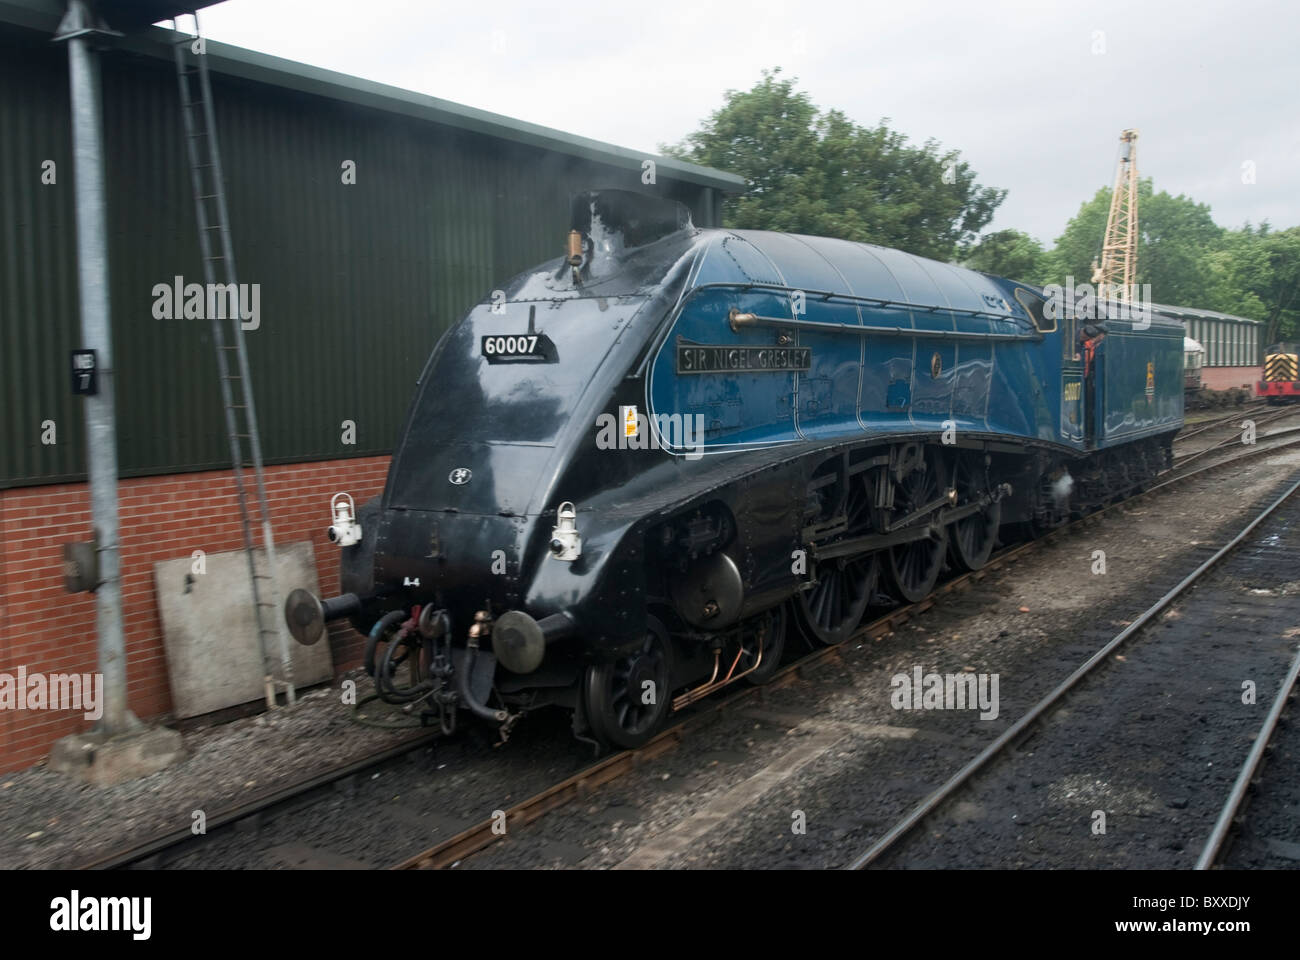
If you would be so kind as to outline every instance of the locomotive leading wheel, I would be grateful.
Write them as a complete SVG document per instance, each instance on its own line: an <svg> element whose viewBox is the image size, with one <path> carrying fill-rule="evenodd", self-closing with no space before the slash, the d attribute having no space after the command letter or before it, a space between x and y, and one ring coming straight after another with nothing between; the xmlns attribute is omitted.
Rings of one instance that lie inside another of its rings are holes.
<svg viewBox="0 0 1300 960"><path fill-rule="evenodd" d="M816 581L812 589L800 591L795 597L793 605L801 631L810 640L823 645L834 645L848 638L858 626L875 593L879 578L879 554L868 554L821 561L816 566ZM853 482L845 509L848 523L844 536L850 537L870 532L870 499L864 479L860 478Z"/></svg>
<svg viewBox="0 0 1300 960"><path fill-rule="evenodd" d="M885 568L892 586L898 596L908 602L918 602L932 591L942 567L947 548L948 531L946 527L937 534L891 547L886 552ZM947 488L946 475L941 458L932 450L926 450L923 469L915 469L908 473L896 484L893 516L903 517L940 497Z"/></svg>
<svg viewBox="0 0 1300 960"><path fill-rule="evenodd" d="M605 744L626 749L642 745L652 737L667 714L671 699L671 644L666 632L658 620L650 616L641 646L632 654L617 661L590 665L584 674L584 694L588 721L595 737Z"/></svg>
<svg viewBox="0 0 1300 960"><path fill-rule="evenodd" d="M955 565L966 570L977 570L985 565L995 545L1001 520L1001 501L990 504L981 511L952 524L949 531L951 557ZM986 492L988 485L981 455L960 454L957 459L954 471L953 487L958 491L958 505L965 505Z"/></svg>

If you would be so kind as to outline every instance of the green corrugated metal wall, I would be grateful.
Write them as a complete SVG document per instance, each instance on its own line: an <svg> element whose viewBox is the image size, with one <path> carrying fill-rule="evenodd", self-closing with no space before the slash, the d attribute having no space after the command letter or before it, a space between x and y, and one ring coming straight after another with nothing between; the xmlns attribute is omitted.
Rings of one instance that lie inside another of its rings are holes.
<svg viewBox="0 0 1300 960"><path fill-rule="evenodd" d="M440 333L498 282L562 251L571 193L592 187L640 188L640 167L621 169L435 124L215 74L213 84L240 282L261 284L261 328L247 335L265 454L269 463L370 455L390 451L420 368ZM112 296L120 460L123 476L228 466L213 354L206 320L157 320L152 316L154 284L202 280L174 74L164 62L120 53L105 55L103 77ZM0 32L0 372L5 382L0 424L0 487L80 478L85 470L80 401L69 393L68 351L78 346L73 180L65 54L61 47ZM660 190L690 204L701 224L709 216L705 189L661 180ZM57 162L57 184L41 185L42 161ZM356 422L356 445L341 443L342 421ZM344 160L356 161L356 185L340 182ZM56 421L57 444L41 443L44 420Z"/></svg>

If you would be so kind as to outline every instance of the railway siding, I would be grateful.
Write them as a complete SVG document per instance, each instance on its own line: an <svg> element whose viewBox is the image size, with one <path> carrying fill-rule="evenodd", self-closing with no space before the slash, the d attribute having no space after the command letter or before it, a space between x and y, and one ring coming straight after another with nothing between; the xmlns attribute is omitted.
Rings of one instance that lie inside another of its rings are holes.
<svg viewBox="0 0 1300 960"><path fill-rule="evenodd" d="M1173 868L1193 866L1295 653L1300 596L1300 497L1293 496L1215 567L1078 686L1013 749L976 776L963 795L967 808L944 807L881 863L919 866Z"/></svg>

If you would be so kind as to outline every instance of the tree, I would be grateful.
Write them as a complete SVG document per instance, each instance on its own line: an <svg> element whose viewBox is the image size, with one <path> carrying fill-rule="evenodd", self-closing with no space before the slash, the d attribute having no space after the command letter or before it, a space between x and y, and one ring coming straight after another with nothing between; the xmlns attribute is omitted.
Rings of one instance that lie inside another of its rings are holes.
<svg viewBox="0 0 1300 960"><path fill-rule="evenodd" d="M1269 310L1250 287L1261 285L1268 268L1262 245L1256 242L1256 232L1247 224L1241 231L1225 231L1219 244L1203 254L1198 265L1204 283L1204 298L1196 306L1257 320L1264 321Z"/></svg>
<svg viewBox="0 0 1300 960"><path fill-rule="evenodd" d="M1198 203L1182 195L1174 197L1163 191L1154 193L1150 179L1140 183L1139 222L1138 283L1151 283L1153 295L1157 302L1196 306L1206 301L1207 285L1200 263L1205 254L1219 245L1225 231L1213 222L1208 205Z"/></svg>
<svg viewBox="0 0 1300 960"><path fill-rule="evenodd" d="M1103 187L1089 200L1082 204L1079 211L1068 223L1052 249L1043 257L1043 271L1046 281L1064 286L1069 277L1077 284L1091 281L1092 262L1100 256L1107 220L1111 190Z"/></svg>
<svg viewBox="0 0 1300 960"><path fill-rule="evenodd" d="M1006 229L983 236L970 250L963 262L969 268L1027 283L1039 283L1043 268L1044 252L1041 244L1031 236L1014 229Z"/></svg>
<svg viewBox="0 0 1300 960"><path fill-rule="evenodd" d="M700 128L676 145L660 145L663 153L737 174L747 181L745 194L724 202L724 223L730 227L787 231L875 243L942 260L952 260L990 220L1007 191L981 187L956 150L944 150L932 139L917 147L882 121L874 127L861 127L837 110L821 111L778 70L763 72L763 79L748 91L727 91L724 104Z"/></svg>
<svg viewBox="0 0 1300 960"><path fill-rule="evenodd" d="M1208 206L1181 195L1174 197L1163 191L1155 193L1150 178L1139 181L1137 283L1150 285L1153 299L1158 302L1183 306L1199 306L1205 304L1208 287L1201 263L1205 255L1221 246L1224 230L1213 222ZM1101 257L1112 190L1103 187L1083 205L1043 260L1045 272L1053 282L1064 284L1069 276L1077 284L1091 281L1093 262Z"/></svg>
<svg viewBox="0 0 1300 960"><path fill-rule="evenodd" d="M1225 253L1229 259L1227 266L1219 268L1230 296L1236 295L1252 312L1240 314L1264 321L1263 342L1265 346L1283 340L1294 340L1300 331L1300 226L1274 233L1266 223L1253 230L1248 223L1241 232L1231 232ZM1211 259L1210 268L1220 265Z"/></svg>

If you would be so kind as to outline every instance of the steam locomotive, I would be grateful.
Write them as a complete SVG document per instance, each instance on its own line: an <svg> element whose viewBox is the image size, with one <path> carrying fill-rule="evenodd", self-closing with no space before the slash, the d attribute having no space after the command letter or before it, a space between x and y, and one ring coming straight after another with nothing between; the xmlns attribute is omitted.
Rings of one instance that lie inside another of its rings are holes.
<svg viewBox="0 0 1300 960"><path fill-rule="evenodd" d="M644 744L674 711L730 683L769 680L789 643L835 644L852 635L871 605L922 599L945 568L979 569L1000 540L1033 535L1140 488L1169 466L1183 411L1183 328L1162 316L1100 319L1038 288L865 243L767 232L695 228L679 204L617 190L579 195L563 256L515 277L442 336L421 374L382 496L352 513L344 500L330 536L341 544L340 595L324 600L300 589L286 600L286 623L300 643L318 641L328 621L345 617L368 637L366 660L381 697L417 708L450 733L467 713L508 733L519 718L545 706L569 709L575 735L618 748Z"/></svg>

